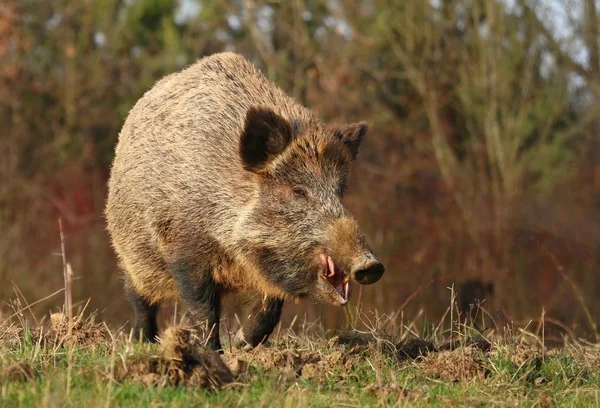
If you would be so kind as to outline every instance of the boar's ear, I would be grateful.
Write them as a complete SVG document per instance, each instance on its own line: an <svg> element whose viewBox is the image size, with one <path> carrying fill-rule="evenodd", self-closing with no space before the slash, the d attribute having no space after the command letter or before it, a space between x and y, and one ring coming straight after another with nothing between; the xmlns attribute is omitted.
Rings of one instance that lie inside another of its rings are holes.
<svg viewBox="0 0 600 408"><path fill-rule="evenodd" d="M256 173L262 172L274 158L285 150L292 138L292 130L289 122L269 109L252 107L248 110L245 121L244 128L240 140L240 155L245 169Z"/></svg>
<svg viewBox="0 0 600 408"><path fill-rule="evenodd" d="M367 131L367 126L365 122L359 122L339 127L334 129L334 134L347 146L351 153L354 159L355 159L358 154L359 147Z"/></svg>

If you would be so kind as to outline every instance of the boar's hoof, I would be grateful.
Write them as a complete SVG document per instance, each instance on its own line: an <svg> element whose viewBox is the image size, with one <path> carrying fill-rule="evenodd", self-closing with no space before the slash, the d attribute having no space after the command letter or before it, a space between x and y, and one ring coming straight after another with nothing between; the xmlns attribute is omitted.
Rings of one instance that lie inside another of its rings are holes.
<svg viewBox="0 0 600 408"><path fill-rule="evenodd" d="M252 345L246 341L244 337L243 331L241 328L236 334L234 338L233 343L234 347L241 350L246 352L252 350L255 346Z"/></svg>

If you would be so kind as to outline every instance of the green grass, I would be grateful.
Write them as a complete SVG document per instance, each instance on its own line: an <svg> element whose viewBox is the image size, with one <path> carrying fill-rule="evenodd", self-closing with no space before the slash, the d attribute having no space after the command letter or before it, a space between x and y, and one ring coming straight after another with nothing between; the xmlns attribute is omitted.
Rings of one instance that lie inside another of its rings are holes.
<svg viewBox="0 0 600 408"><path fill-rule="evenodd" d="M537 344L528 343L522 338L505 339L491 334L492 349L487 351L462 346L452 351L436 351L417 359L399 359L393 350L374 339L370 344L360 346L343 344L330 338L289 333L278 336L273 343L248 353L226 351L223 358L227 363L235 358L248 364L234 378L233 382L217 390L181 385L147 385L135 380L116 381L114 372L133 358L161 354L160 346L132 344L123 336L117 336L113 343L109 335L104 340L82 341L70 345L68 341L56 341L64 332L57 331L44 337L33 331L19 329L6 332L0 341L0 366L1 372L0 405L10 407L72 406L89 408L102 406L137 407L241 406L314 407L349 406L511 406L527 407L572 406L588 407L600 405L600 347L571 343L559 349L547 350ZM17 362L27 362L36 374L32 378L18 380L10 377L6 371ZM299 355L295 363L277 362L276 355Z"/></svg>

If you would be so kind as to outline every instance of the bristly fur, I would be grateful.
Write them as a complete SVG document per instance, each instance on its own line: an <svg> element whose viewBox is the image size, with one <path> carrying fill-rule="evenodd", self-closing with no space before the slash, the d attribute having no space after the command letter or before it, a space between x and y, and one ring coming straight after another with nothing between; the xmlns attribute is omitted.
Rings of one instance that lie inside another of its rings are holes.
<svg viewBox="0 0 600 408"><path fill-rule="evenodd" d="M316 252L325 249L346 271L367 248L357 226L341 202L349 170L366 130L364 122L330 129L310 111L296 102L268 80L247 59L232 53L220 53L202 59L182 71L163 78L139 100L130 112L121 132L111 173L106 211L109 232L125 274L130 298L134 299L138 313L147 320L149 306L180 297L197 318L218 326L218 304L221 293L231 290L251 290L273 299L301 299L309 297L328 302L333 294L320 278ZM137 326L155 328L150 321ZM278 317L277 306L268 318ZM211 338L214 347L220 346L217 338Z"/></svg>

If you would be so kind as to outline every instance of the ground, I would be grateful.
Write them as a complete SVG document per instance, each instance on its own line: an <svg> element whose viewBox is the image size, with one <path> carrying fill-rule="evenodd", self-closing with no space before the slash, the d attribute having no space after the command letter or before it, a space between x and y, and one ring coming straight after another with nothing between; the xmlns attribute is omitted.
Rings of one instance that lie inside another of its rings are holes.
<svg viewBox="0 0 600 408"><path fill-rule="evenodd" d="M0 405L15 407L70 406L174 407L185 406L323 406L553 406L598 406L600 402L600 346L566 339L563 345L554 348L544 347L543 339L521 331L477 331L457 324L451 333L419 336L411 329L394 331L381 327L368 331L349 330L338 333L308 334L279 329L269 344L248 352L227 349L222 356L203 348L193 332L175 325L162 333L162 343L153 345L134 343L123 333L114 332L90 318L74 317L71 323L62 313L56 313L45 323L30 325L22 315L5 319L0 330Z"/></svg>

